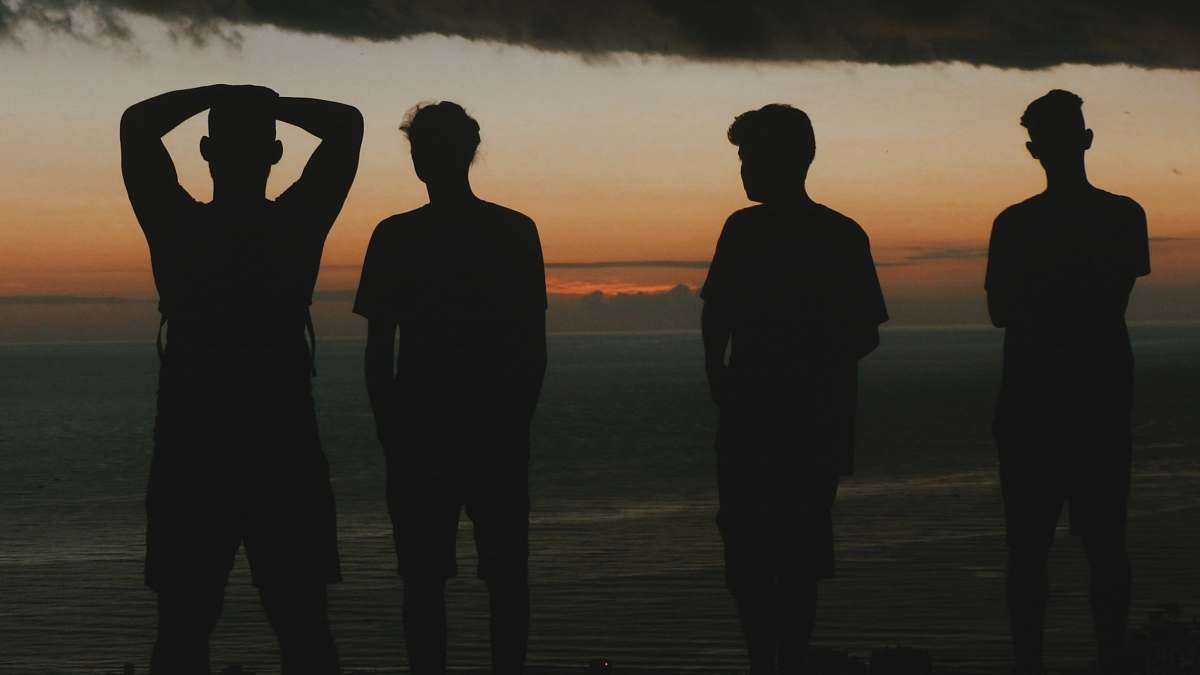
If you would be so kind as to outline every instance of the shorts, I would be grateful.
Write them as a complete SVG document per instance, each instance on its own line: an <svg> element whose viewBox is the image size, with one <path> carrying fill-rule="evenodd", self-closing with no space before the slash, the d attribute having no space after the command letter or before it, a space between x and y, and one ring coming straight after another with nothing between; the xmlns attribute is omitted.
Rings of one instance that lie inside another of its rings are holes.
<svg viewBox="0 0 1200 675"><path fill-rule="evenodd" d="M818 579L834 577L835 563L832 509L838 486L837 468L830 449L834 431L824 422L790 418L782 411L723 407L717 434L719 508L716 521L724 543L726 584L732 589L757 580L787 577Z"/></svg>
<svg viewBox="0 0 1200 675"><path fill-rule="evenodd" d="M1070 534L1095 540L1111 538L1123 541L1125 536L1131 476L1132 444L1129 424L1121 423L1087 432L1069 433L1051 430L1040 433L1003 433L997 435L1000 479L1004 502L1007 542L1010 548L1043 550L1050 549L1064 502L1069 507Z"/></svg>
<svg viewBox="0 0 1200 675"><path fill-rule="evenodd" d="M334 501L326 458L321 447L312 396L308 386L271 389L258 383L223 382L220 388L193 378L173 380L165 366L161 374L152 460L146 498L147 528L144 574L146 584L156 590L180 586L224 585L239 547L244 543L255 586L328 584L341 580Z"/></svg>
<svg viewBox="0 0 1200 675"><path fill-rule="evenodd" d="M529 434L501 434L507 441L485 436L465 439L442 433L427 433L405 437L402 447L387 448L387 501L393 529L398 575L413 578L451 578L457 576L456 540L460 514L464 507L472 523L478 560L477 576L482 579L505 579L527 576L530 502L528 482Z"/></svg>

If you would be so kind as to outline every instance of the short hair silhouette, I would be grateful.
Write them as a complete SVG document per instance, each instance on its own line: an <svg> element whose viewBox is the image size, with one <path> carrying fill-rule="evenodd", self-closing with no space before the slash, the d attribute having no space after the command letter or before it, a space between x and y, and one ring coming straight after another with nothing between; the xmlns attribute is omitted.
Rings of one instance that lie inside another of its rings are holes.
<svg viewBox="0 0 1200 675"><path fill-rule="evenodd" d="M807 166L815 157L815 137L810 118L805 112L787 104L768 104L756 110L748 111L736 116L727 133L728 140L740 149L745 147L771 149L796 156Z"/></svg>
<svg viewBox="0 0 1200 675"><path fill-rule="evenodd" d="M218 139L233 138L243 141L247 140L265 143L276 140L276 123L274 111L262 102L245 100L219 104L210 109L208 115L208 136Z"/></svg>
<svg viewBox="0 0 1200 675"><path fill-rule="evenodd" d="M425 103L419 104L408 111L400 127L413 147L428 148L443 156L458 158L467 165L473 163L480 140L480 125L458 104L447 100L437 103Z"/></svg>
<svg viewBox="0 0 1200 675"><path fill-rule="evenodd" d="M1022 115L1020 122L1029 132L1031 137L1046 134L1055 134L1065 132L1075 132L1083 130L1085 126L1082 110L1083 100L1077 94L1061 89L1054 89L1029 104Z"/></svg>

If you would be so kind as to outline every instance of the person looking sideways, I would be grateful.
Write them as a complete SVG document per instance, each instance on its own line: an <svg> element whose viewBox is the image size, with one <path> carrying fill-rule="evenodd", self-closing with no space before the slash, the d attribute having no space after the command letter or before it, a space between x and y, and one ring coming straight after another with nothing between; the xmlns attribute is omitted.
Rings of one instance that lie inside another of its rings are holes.
<svg viewBox="0 0 1200 675"><path fill-rule="evenodd" d="M717 523L724 543L726 583L736 603L753 675L803 672L815 615L818 581L834 574L834 548L831 510L840 476L852 472L858 361L879 345L878 325L888 319L866 234L853 220L811 199L804 185L815 154L815 137L808 115L792 106L773 104L737 116L728 130L728 140L737 147L746 197L760 204L733 213L724 224L703 290L702 326L708 382L719 411L717 438L719 505Z"/></svg>

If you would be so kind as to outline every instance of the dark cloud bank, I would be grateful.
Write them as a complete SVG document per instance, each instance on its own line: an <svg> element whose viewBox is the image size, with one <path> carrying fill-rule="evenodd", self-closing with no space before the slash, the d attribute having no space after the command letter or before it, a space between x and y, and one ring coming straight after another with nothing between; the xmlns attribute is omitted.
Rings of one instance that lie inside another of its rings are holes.
<svg viewBox="0 0 1200 675"><path fill-rule="evenodd" d="M125 41L132 38L125 17L131 13L165 20L175 36L201 44L213 38L239 43L241 27L272 26L288 31L374 41L397 40L424 34L450 35L594 57L623 52L711 60L811 61L824 60L898 64L954 61L1011 68L1036 69L1064 63L1109 64L1191 69L1200 69L1200 3L1195 0L1156 0L1120 2L1109 0L975 0L821 0L816 2L732 0L615 0L603 1L529 0L473 2L366 0L288 2L281 0L0 0L0 37L11 37L24 24L96 41Z"/></svg>

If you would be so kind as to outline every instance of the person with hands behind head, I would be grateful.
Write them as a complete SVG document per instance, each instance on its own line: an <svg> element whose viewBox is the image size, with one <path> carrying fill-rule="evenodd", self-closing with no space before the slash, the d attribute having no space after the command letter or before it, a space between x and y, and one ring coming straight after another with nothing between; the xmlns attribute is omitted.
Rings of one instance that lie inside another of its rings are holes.
<svg viewBox="0 0 1200 675"><path fill-rule="evenodd" d="M162 320L159 333L160 367L153 454L146 496L147 525L145 580L158 596L158 630L150 669L155 674L209 673L208 641L221 613L225 584L239 546L244 544L255 583L280 646L284 674L338 672L338 656L328 622L326 585L340 579L334 503L326 459L320 444L310 380L313 366L309 309L326 236L341 209L356 173L363 130L362 115L352 106L315 99L282 97L266 87L214 85L165 93L133 105L123 115L120 126L122 172L132 208L148 242ZM208 133L199 144L214 183L211 202L193 200L180 183L162 137L187 119L208 110ZM284 151L275 133L277 120L295 125L321 139L298 180L275 200L266 198L267 178Z"/></svg>

